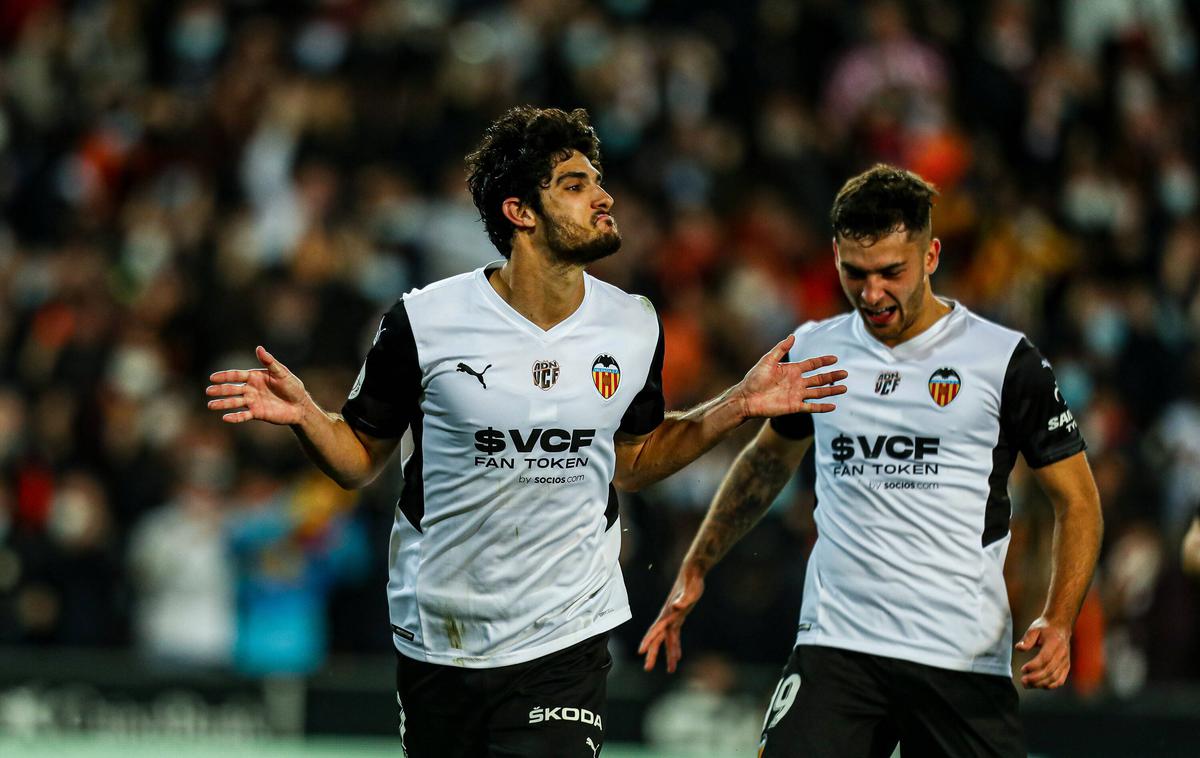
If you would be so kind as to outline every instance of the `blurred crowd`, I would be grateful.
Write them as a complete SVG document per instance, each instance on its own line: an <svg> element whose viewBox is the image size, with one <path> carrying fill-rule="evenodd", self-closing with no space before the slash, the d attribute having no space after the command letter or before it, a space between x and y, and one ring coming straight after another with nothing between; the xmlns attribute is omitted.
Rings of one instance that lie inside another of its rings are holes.
<svg viewBox="0 0 1200 758"><path fill-rule="evenodd" d="M1158 683L1200 679L1200 590L1178 570L1178 543L1200 500L1200 171L1197 104L1200 4L1183 0L874 0L750 0L740 3L633 0L0 0L0 644L133 647L155 661L258 673L310 673L332 652L385 652L390 644L383 590L387 535L400 479L395 465L368 491L345 494L314 471L287 430L258 424L226 427L203 404L210 371L253 365L255 344L267 345L328 409L340 408L381 314L400 293L496 258L465 190L463 159L492 118L515 103L588 108L602 140L605 172L626 244L593 273L654 301L665 325L668 406L685 408L730 384L794 325L844 309L829 247L828 207L842 181L878 160L908 166L940 186L933 227L945 246L934 290L1029 335L1054 364L1061 389L1084 427L1108 525L1099 572L1075 637L1072 696L1132 695ZM815 538L808 473L789 486L766 519L710 578L708 593L686 629L682 698L736 690L739 664L781 665L792 642L807 552ZM751 428L670 480L623 502L626 574L636 618L618 633L618 658L630 662L716 485ZM1017 627L1039 614L1047 582L1052 513L1025 471L1017 469L1008 575Z"/></svg>

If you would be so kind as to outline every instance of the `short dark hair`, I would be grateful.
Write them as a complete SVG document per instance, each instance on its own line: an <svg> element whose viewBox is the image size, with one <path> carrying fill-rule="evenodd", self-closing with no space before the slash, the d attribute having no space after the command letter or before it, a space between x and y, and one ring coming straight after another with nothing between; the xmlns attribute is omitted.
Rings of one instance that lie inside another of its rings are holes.
<svg viewBox="0 0 1200 758"><path fill-rule="evenodd" d="M503 215L502 202L515 196L541 214L542 209L538 189L548 187L554 166L570 157L571 151L578 151L599 169L599 139L589 121L587 112L581 108L568 112L555 108L540 108L524 105L511 108L488 127L479 146L466 157L469 189L490 240L505 258L510 257L515 226Z"/></svg>
<svg viewBox="0 0 1200 758"><path fill-rule="evenodd" d="M872 243L889 234L903 230L910 235L931 230L931 211L934 197L939 194L934 186L913 172L882 163L848 180L837 194L831 210L831 221L835 235L861 242Z"/></svg>

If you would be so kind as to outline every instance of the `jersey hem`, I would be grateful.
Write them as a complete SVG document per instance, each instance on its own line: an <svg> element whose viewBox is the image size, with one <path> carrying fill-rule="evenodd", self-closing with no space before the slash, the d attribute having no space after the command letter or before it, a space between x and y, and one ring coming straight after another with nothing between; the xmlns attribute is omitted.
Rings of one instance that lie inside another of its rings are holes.
<svg viewBox="0 0 1200 758"><path fill-rule="evenodd" d="M393 645L399 653L413 659L431 664L474 669L484 669L497 668L524 663L558 652L586 639L611 630L632 618L631 608L627 605L607 614L601 619L582 630L535 647L495 656L478 656L430 653L420 646L393 633Z"/></svg>
<svg viewBox="0 0 1200 758"><path fill-rule="evenodd" d="M948 670L973 673L991 674L1011 677L1011 661L1003 664L978 662L959 658L915 651L906 647L831 637L825 635L799 633L795 645L819 645L892 658Z"/></svg>

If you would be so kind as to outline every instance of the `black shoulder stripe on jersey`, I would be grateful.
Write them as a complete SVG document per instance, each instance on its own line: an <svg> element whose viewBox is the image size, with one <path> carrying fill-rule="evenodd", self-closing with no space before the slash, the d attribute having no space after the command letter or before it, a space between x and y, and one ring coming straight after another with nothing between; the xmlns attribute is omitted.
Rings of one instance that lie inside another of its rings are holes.
<svg viewBox="0 0 1200 758"><path fill-rule="evenodd" d="M348 423L372 436L383 438L401 437L412 418L410 404L413 398L419 399L421 390L421 373L413 330L402 299L383 317L378 335L365 360L357 392L343 404L342 414Z"/></svg>
<svg viewBox="0 0 1200 758"><path fill-rule="evenodd" d="M984 548L1003 538L1009 531L1011 515L1011 502L1008 492L1009 477L1015 464L1019 444L1014 445L1022 433L1018 423L1025 392L1019 385L1030 369L1031 356L1036 356L1036 365L1040 368L1041 358L1028 340L1023 337L1014 348L1009 361L1001 389L1001 402L997 441L992 450L992 468L988 478L989 493L985 506L981 543Z"/></svg>
<svg viewBox="0 0 1200 758"><path fill-rule="evenodd" d="M793 440L802 440L814 435L815 427L811 414L805 413L796 413L787 415L774 417L768 420L772 429L783 437Z"/></svg>
<svg viewBox="0 0 1200 758"><path fill-rule="evenodd" d="M604 531L610 530L618 518L619 512L619 505L618 494L614 486L610 482L608 503L605 512L606 526Z"/></svg>
<svg viewBox="0 0 1200 758"><path fill-rule="evenodd" d="M1008 434L1010 443L1022 454L1030 467L1040 468L1085 450L1086 446L1077 422L1060 393L1051 366L1027 338L1022 338L1012 353L1006 372L1001 399L1000 422Z"/></svg>
<svg viewBox="0 0 1200 758"><path fill-rule="evenodd" d="M414 444L414 451L404 465L404 484L397 506L417 532L422 532L421 525L425 507L424 500L423 445L423 416L418 399L413 402L415 410L412 416L411 427Z"/></svg>
<svg viewBox="0 0 1200 758"><path fill-rule="evenodd" d="M354 427L370 435L383 438L400 437L407 428L412 430L414 451L404 465L404 487L397 505L418 532L424 511L423 448L423 414L421 410L421 372L415 338L404 302L400 300L383 318L378 336L366 359L358 393L344 404L341 415Z"/></svg>
<svg viewBox="0 0 1200 758"><path fill-rule="evenodd" d="M1000 424L997 442L992 451L992 469L988 477L989 492L985 507L983 530L981 544L985 547L1003 538L1008 533L1011 515L1011 501L1007 490L1009 476L1015 464L1016 452L1012 447L1007 438L1004 425Z"/></svg>
<svg viewBox="0 0 1200 758"><path fill-rule="evenodd" d="M1001 392L1000 422L997 442L992 451L993 466L988 478L989 494L985 509L982 543L985 547L1008 534L1011 514L1011 502L1007 490L1008 480L1019 450L1030 467L1039 468L1078 453L1086 447L1075 420L1059 391L1050 365L1027 338L1022 338L1013 349L1006 371Z"/></svg>
<svg viewBox="0 0 1200 758"><path fill-rule="evenodd" d="M648 434L662 423L665 413L665 400L663 395L662 376L665 348L664 332L661 319L658 319L658 340L643 388L636 394L622 418L619 428L621 432L637 436Z"/></svg>

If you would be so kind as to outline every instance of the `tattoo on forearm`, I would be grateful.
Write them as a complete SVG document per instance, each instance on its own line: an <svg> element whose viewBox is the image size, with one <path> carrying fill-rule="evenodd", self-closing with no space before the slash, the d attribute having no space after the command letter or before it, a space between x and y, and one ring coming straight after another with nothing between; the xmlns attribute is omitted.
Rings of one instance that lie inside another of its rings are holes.
<svg viewBox="0 0 1200 758"><path fill-rule="evenodd" d="M753 447L744 452L735 464L719 491L715 502L708 514L692 548L693 557L706 569L720 560L727 550L759 521L793 473L793 468L772 452Z"/></svg>

